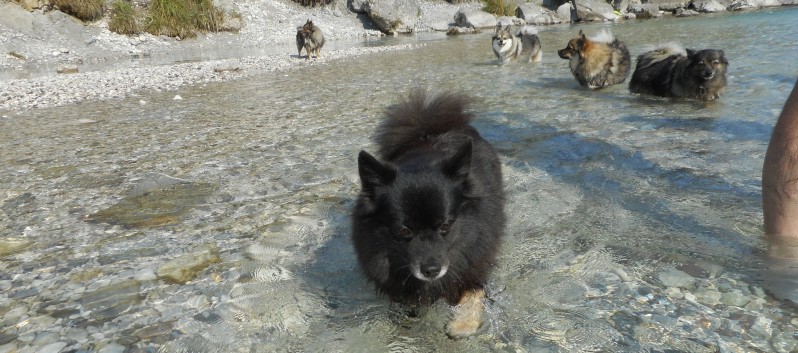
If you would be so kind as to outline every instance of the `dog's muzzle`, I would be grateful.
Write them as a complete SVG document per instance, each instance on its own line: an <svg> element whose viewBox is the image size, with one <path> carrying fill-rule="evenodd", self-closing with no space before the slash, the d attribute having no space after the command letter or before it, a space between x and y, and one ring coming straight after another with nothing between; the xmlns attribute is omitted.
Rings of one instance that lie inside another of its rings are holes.
<svg viewBox="0 0 798 353"><path fill-rule="evenodd" d="M702 78L705 80L710 80L716 76L717 70L704 70L702 73Z"/></svg>

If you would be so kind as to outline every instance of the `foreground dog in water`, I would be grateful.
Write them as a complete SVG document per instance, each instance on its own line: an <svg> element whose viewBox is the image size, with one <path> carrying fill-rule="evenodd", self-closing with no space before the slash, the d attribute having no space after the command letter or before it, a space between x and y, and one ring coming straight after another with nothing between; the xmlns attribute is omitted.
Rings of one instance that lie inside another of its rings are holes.
<svg viewBox="0 0 798 353"><path fill-rule="evenodd" d="M416 90L405 100L387 109L385 118L377 129L374 139L378 149L377 158L363 150L358 156L358 168L362 188L353 211L352 222L353 228L352 239L360 266L368 279L376 285L377 290L397 302L416 305L428 305L441 298L456 306L453 320L447 326L447 334L455 339L475 334L482 323L484 287L493 266L502 236L505 222L502 176L499 158L495 150L469 123L473 116L465 111L468 99L461 95L446 93L436 95Z"/></svg>
<svg viewBox="0 0 798 353"><path fill-rule="evenodd" d="M728 63L722 50L707 49L699 50L685 49L675 44L669 44L641 54L637 60L637 65L629 85L630 92L648 94L665 97L679 97L709 101L718 99L725 90L727 83L726 74Z"/></svg>
<svg viewBox="0 0 798 353"><path fill-rule="evenodd" d="M610 31L606 29L594 36L589 38L580 30L579 35L568 42L566 48L559 50L558 54L561 58L569 60L570 69L574 77L582 86L594 89L602 88L623 82L628 74L631 64L630 54L625 44L614 36Z"/></svg>
<svg viewBox="0 0 798 353"><path fill-rule="evenodd" d="M300 57L303 47L307 54L307 59L310 59L312 55L315 52L316 59L320 57L320 51L325 42L323 34L320 28L315 25L309 18L306 23L297 31L296 39L297 47Z"/></svg>
<svg viewBox="0 0 798 353"><path fill-rule="evenodd" d="M504 64L510 62L520 62L524 63L532 61L537 62L541 61L542 57L542 49L540 41L537 35L537 30L535 27L525 26L516 31L509 26L503 27L498 24L492 38L492 46L494 54L496 55L500 64Z"/></svg>

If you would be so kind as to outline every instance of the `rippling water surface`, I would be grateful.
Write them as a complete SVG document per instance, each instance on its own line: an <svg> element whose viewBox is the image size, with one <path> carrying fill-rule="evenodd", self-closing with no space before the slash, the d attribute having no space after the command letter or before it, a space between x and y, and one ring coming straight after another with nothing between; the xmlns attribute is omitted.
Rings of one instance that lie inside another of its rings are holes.
<svg viewBox="0 0 798 353"><path fill-rule="evenodd" d="M387 39L385 43L419 41L418 49L372 55L232 82L180 89L183 100L171 100L175 93L147 93L128 99L33 111L0 119L0 233L6 243L0 250L0 346L27 352L61 342L62 351L197 352L472 352L495 351L522 352L788 352L798 350L796 307L771 295L761 279L767 245L763 239L759 184L761 165L771 129L798 71L798 8L710 16L539 28L545 56L541 64L496 66L487 33L472 36ZM509 222L499 264L489 285L488 319L482 334L464 341L450 341L442 331L451 311L442 302L408 317L407 310L378 296L359 274L349 239L349 211L359 187L355 158L359 149L374 150L369 138L385 107L416 86L463 91L475 97L476 128L499 149L504 166ZM625 83L595 92L580 88L557 53L580 28L589 34L608 26L637 56L647 45L675 41L688 47L724 49L729 62L729 91L717 102L674 101L629 95ZM183 267L185 278L168 277L165 268L177 259L201 264Z"/></svg>

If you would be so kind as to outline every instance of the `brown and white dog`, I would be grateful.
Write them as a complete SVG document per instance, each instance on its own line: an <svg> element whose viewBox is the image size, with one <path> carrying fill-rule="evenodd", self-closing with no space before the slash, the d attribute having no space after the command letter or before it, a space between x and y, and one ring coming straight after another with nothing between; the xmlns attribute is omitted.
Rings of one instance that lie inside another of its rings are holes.
<svg viewBox="0 0 798 353"><path fill-rule="evenodd" d="M628 74L631 60L629 52L625 44L614 36L610 31L605 29L589 39L580 29L579 35L569 41L566 47L558 51L558 55L564 59L568 59L571 72L580 85L593 89L598 89L623 82Z"/></svg>

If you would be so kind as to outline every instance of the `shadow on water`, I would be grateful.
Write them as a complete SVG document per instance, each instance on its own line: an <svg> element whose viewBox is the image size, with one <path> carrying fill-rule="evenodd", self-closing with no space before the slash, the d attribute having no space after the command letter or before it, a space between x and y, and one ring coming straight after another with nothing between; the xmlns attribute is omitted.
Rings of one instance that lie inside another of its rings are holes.
<svg viewBox="0 0 798 353"><path fill-rule="evenodd" d="M698 215L687 216L671 212L666 205L636 189L634 179L647 180L666 193L683 195L706 194L715 199L754 204L759 203L759 194L741 188L731 184L718 175L706 175L697 170L686 169L667 169L643 157L639 151L632 151L606 141L585 137L570 131L566 131L550 125L531 123L527 128L509 131L505 126L491 126L489 130L501 131L502 139L496 146L505 154L519 156L508 163L508 166L526 168L527 164L545 170L549 175L580 189L586 194L599 198L608 197L617 200L626 210L652 222L666 225L674 230L692 233L702 241L735 248L742 253L750 254L756 252L750 240L741 234L728 233L726 229L707 225ZM688 123L686 119L680 121L687 125L698 124L704 121ZM518 146L524 146L522 151L517 151ZM737 259L726 259L732 262Z"/></svg>
<svg viewBox="0 0 798 353"><path fill-rule="evenodd" d="M722 134L730 140L742 140L761 141L769 139L771 133L773 128L772 124L768 124L756 121L737 121L721 120L711 117L706 117L686 118L678 116L666 116L648 117L636 115L629 115L621 119L621 121L643 125L647 124L651 125L651 129L666 129L690 131L695 131L700 130Z"/></svg>

